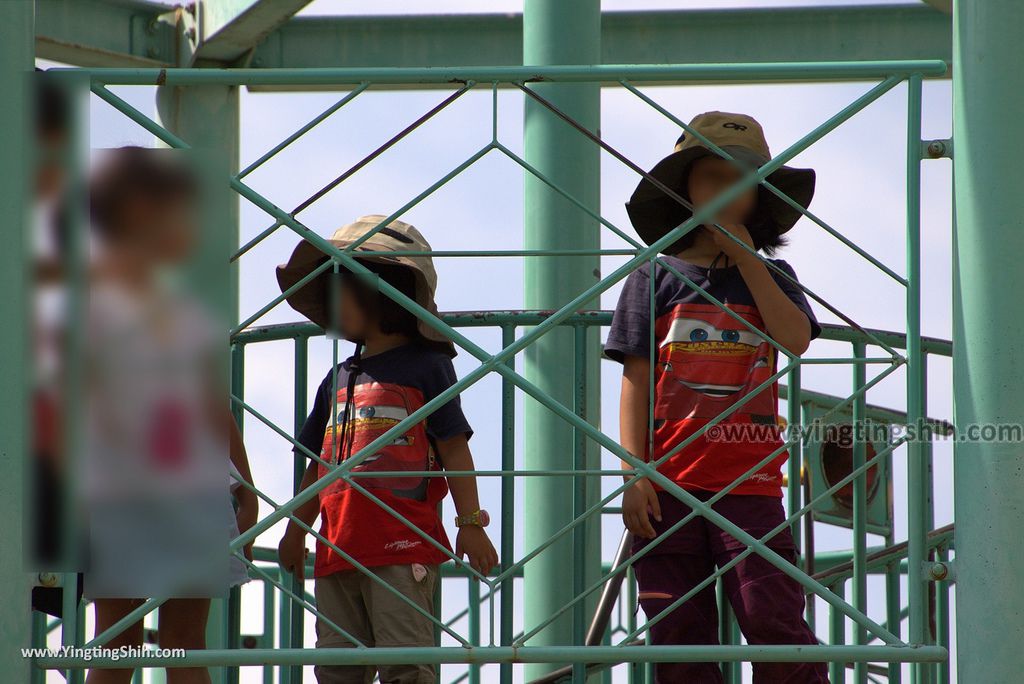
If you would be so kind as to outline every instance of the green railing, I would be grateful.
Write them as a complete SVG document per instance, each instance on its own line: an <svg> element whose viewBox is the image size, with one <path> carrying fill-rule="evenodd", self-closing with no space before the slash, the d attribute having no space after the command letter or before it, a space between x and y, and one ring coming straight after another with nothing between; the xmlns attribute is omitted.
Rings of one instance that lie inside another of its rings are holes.
<svg viewBox="0 0 1024 684"><path fill-rule="evenodd" d="M942 145L925 146L920 135L922 78L944 73L942 61L852 63L397 69L94 69L56 70L72 90L92 92L172 148L189 149L189 143L146 116L108 89L111 85L261 85L332 86L352 89L343 98L229 180L226 185L270 216L270 225L234 254L233 261L280 228L287 228L331 257L321 268L232 328L233 402L239 420L248 414L300 449L292 468L294 497L279 503L253 489L273 511L230 544L230 552L242 559L241 549L338 479L373 499L351 468L489 373L501 376L501 469L474 471L478 477L501 477L500 569L486 578L463 565L444 574L468 583L466 611L447 620L431 617L438 632L458 645L416 649L417 662L467 664L465 679L481 682L481 666L499 663L501 681L512 681L511 663L569 664L576 681L588 665L600 669L628 662L634 682L644 677L643 663L719 660L734 683L742 661L828 661L835 681L843 681L846 664L853 664L857 681L866 681L880 671L870 663L888 663L888 681L900 681L900 664L912 663L919 682L948 679L948 601L944 584L936 608L942 620L938 638L930 633L929 583L938 578L951 541L948 534L932 533L930 445L921 438L897 438L869 457L864 440L855 441L853 467L850 473L810 499L802 493L801 437L792 438L709 502L701 501L657 471L657 463L641 462L593 425L585 407L589 382L587 331L609 323L609 313L584 310L586 306L645 262L673 270L657 254L756 183L764 185L906 289L906 332L891 333L867 329L803 285L806 295L846 323L846 327L826 327L825 337L851 343L850 357L796 358L680 273L675 274L757 336L775 346L786 363L752 394L786 375L790 424L800 425L809 406L823 404L821 395L804 400L800 372L803 365L840 364L852 367L854 390L848 397L827 399L826 418L850 411L856 423L881 412L866 403L867 391L906 366L907 410L885 414L913 426L925 424L925 364L928 353L949 354L948 345L920 335L920 162L928 156L941 156ZM493 93L493 137L476 152L385 219L378 228L399 217L489 153L510 159L629 246L618 250L531 250L436 252L438 258L621 256L624 260L605 277L550 312L483 312L435 316L381 280L378 289L481 362L453 385L301 493L296 489L307 459L320 460L294 441L292 434L304 418L309 337L322 332L310 324L252 327L291 292L332 267L367 273L350 248L340 251L295 217L461 96L477 88ZM830 607L829 643L813 647L739 645L735 621L724 620L722 646L642 646L646 630L666 613L637 624L629 607L636 602L631 580L626 583L624 619L607 629L602 645L586 645L587 604L610 578L629 571L637 556L606 566L597 581L587 581L584 563L572 563L574 594L550 610L547 618L514 634L515 580L539 554L567 538L581 552L585 527L597 524L628 484L618 486L594 502L576 496L573 516L545 542L514 558L514 478L619 478L623 471L587 468L584 453L592 443L627 462L694 510L683 522L699 514L747 545L747 550L673 605L686 600L752 552L760 555ZM616 83L697 137L701 137L640 89L640 84L715 81L878 80L866 92L650 246L643 245L504 144L498 136L498 88L517 88L537 106L638 174L646 172L531 87L539 83ZM902 82L907 84L906 272L901 276L766 182L768 175ZM244 183L248 174L375 84L450 87L451 95L289 212ZM377 664L409 661L410 649L365 648L302 649L303 613L316 611L302 584L275 570L273 553L263 549L249 566L251 576L263 582L266 596L275 588L282 596L277 623L265 613L264 634L243 644L237 629L238 593L227 608L228 647L194 652L170 666L280 666L280 681L297 681L301 664ZM712 502L788 448L788 520L767 535L755 539L711 508ZM798 540L814 527L807 515L828 497L853 483L852 550L841 558L811 558L812 565L833 564L815 574L790 563L766 545L771 536L791 526ZM243 390L245 348L253 343L294 339L295 426L280 428L245 401ZM514 400L517 389L563 420L575 434L573 468L523 470L516 465ZM899 546L890 530L883 549L868 549L867 472L886 464L902 446L908 463L908 540ZM516 356L556 329L574 330L573 405L558 402L514 369ZM66 602L62 643L97 646L157 608L164 599L156 596L89 641L81 633L80 606ZM74 678L86 667L163 667L169 663L149 656L113 660L53 656L36 659L40 668L69 670ZM887 611L882 622L868 616L867 575L881 570L886 576ZM537 635L565 615L573 616L573 643L531 646ZM492 355L459 331L472 326L498 327L501 331L502 349ZM674 449L676 453L744 404L742 399ZM490 605L490 628L481 625L481 601ZM907 601L902 607L900 574L906 573ZM927 577L926 562L932 554L939 566ZM853 624L852 643L845 645L847 620ZM454 628L464 616L468 627L463 633ZM901 637L904 616L908 621L907 638Z"/></svg>

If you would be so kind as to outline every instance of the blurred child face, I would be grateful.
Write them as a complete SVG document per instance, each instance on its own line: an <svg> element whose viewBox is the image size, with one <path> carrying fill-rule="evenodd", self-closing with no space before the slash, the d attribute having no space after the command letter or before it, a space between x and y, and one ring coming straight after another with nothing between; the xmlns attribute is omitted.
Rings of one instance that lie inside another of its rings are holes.
<svg viewBox="0 0 1024 684"><path fill-rule="evenodd" d="M133 250L154 264L175 265L184 261L192 254L197 230L196 212L193 202L185 198L155 201L141 197L126 200L122 215L122 229L118 231L119 241L132 246Z"/></svg>
<svg viewBox="0 0 1024 684"><path fill-rule="evenodd" d="M714 156L700 158L692 165L689 177L689 196L696 210L705 205L722 192L728 189L743 177L744 171L731 162ZM713 220L719 223L744 223L752 213L756 205L757 197L757 186L746 189L732 202L718 212Z"/></svg>
<svg viewBox="0 0 1024 684"><path fill-rule="evenodd" d="M338 325L342 336L350 340L365 340L370 328L370 319L356 294L356 290L352 283L352 279L348 277L342 277L334 281L339 283L337 287L338 305Z"/></svg>

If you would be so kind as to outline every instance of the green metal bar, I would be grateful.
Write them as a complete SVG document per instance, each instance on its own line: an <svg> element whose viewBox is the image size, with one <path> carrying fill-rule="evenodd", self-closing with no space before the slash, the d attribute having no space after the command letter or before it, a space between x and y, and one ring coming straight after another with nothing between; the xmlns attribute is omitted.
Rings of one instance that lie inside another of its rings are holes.
<svg viewBox="0 0 1024 684"><path fill-rule="evenodd" d="M769 557L765 543L790 524L792 519L804 514L816 504L849 482L897 446L894 444L851 473L807 504L803 509L789 516L784 521L757 540L750 537L751 541L741 540L748 546L744 551L724 565L719 567L707 578L677 599L656 616L649 619L642 627L626 636L623 643L627 643L638 636L642 630L646 630L669 614L673 610L709 585L752 553L756 552L805 587L848 615L855 623L871 630L873 634L891 644L896 645L901 642L884 628L870 620L865 614L859 612L837 596L792 566L785 566ZM679 498L684 499L676 492L671 492ZM709 517L705 512L701 511L702 516ZM707 510L711 510L710 505L706 505ZM724 529L725 525L718 525ZM735 538L733 531L729 531Z"/></svg>
<svg viewBox="0 0 1024 684"><path fill-rule="evenodd" d="M786 398L787 406L787 441L792 443L788 450L788 474L787 493L788 511L792 512L800 508L802 492L803 464L803 438L793 439L794 431L799 430L802 425L801 376L801 366L795 365L789 373ZM802 538L801 531L802 525L813 524L810 519L806 522L795 521L791 528L791 534L798 554L800 554Z"/></svg>
<svg viewBox="0 0 1024 684"><path fill-rule="evenodd" d="M523 82L596 83L628 80L633 83L687 81L861 80L887 76L908 76L914 73L930 76L942 76L948 67L942 60L882 61L831 62L662 65L600 65L595 62L585 65L492 67L265 69L88 69L94 81L103 85L245 85L250 86L273 85L303 86L322 85L356 85L367 81L376 84L442 84L456 82Z"/></svg>
<svg viewBox="0 0 1024 684"><path fill-rule="evenodd" d="M59 85L71 108L67 113L71 119L62 151L67 182L62 200L66 209L66 225L67 243L64 248L63 262L66 268L64 283L66 297L62 309L64 331L60 354L60 417L63 448L60 452L62 469L67 473L77 473L85 442L86 426L84 412L87 370L86 361L87 286L88 278L86 235L88 230L87 158L89 145L89 119L87 105L88 77L80 73L69 73L59 77ZM60 554L64 568L79 569L79 542L83 529L79 512L78 483L69 477L62 477L58 494L65 502L60 527ZM79 618L81 606L76 590L78 577L74 571L62 572L61 646L78 646L83 642L84 624ZM82 672L68 672L66 678L69 684L78 684L84 680Z"/></svg>
<svg viewBox="0 0 1024 684"><path fill-rule="evenodd" d="M365 649L367 646L316 609L315 602L310 601L299 593L294 592L286 586L284 582L279 581L247 559L239 551L233 551L234 556L247 566L249 570L265 582L272 584L281 592L290 598L292 603L297 603L323 621L340 635L353 644L355 648ZM238 649L227 649L227 653L238 652ZM294 665L296 663L286 663Z"/></svg>
<svg viewBox="0 0 1024 684"><path fill-rule="evenodd" d="M451 312L441 313L441 319L451 327L483 327L508 325L537 325L550 317L551 311L493 311ZM317 336L323 335L323 330L310 322L298 322L251 327L233 337L236 341L248 343ZM559 320L558 325L572 325L578 323L594 326L606 326L610 324L612 311L579 311ZM862 341L869 343L869 339L865 334L845 326L823 323L820 339L845 342ZM922 348L925 353L951 357L951 341L922 336ZM896 349L905 348L906 340L904 333L875 329L868 329L872 335L881 339L888 345ZM801 365L809 364L817 359L801 359ZM891 363L891 358L879 359L880 363ZM845 363L852 363L852 359L845 359Z"/></svg>
<svg viewBox="0 0 1024 684"><path fill-rule="evenodd" d="M605 142L597 135L580 124L554 104L532 90L521 85L517 85L522 91L545 106L585 136L631 169L645 178L671 198L683 206L693 209L692 204L687 199L640 167ZM780 268L758 254L750 247L716 223L710 224L724 232L732 240L758 258L770 269L783 276L817 302L846 322L852 327L863 330L859 325L828 302L799 282ZM900 79L891 75L849 106L856 109L862 108L898 83ZM834 119L819 127L784 153L789 154L794 147L808 146L815 138L837 126L843 119L838 115ZM767 175L759 174L758 182L763 184ZM874 343L884 347L884 343L873 339ZM775 162L769 162L769 166Z"/></svg>
<svg viewBox="0 0 1024 684"><path fill-rule="evenodd" d="M588 364L587 344L588 328L578 325L573 328L573 408L576 415L585 420L588 414L587 400L588 388L587 368ZM588 548L587 527L580 526L573 530L572 595L579 596L585 584L586 567L580 561L588 558ZM573 477L572 516L577 520L593 496L587 496L592 480L578 474ZM581 431L573 429L573 468L578 473L586 473L588 468L587 455L588 441ZM587 645L586 636L587 626L584 602L578 602L572 608L572 625L573 645ZM573 666L573 681L587 681L586 663L577 661ZM596 516L596 526L600 533L601 517Z"/></svg>
<svg viewBox="0 0 1024 684"><path fill-rule="evenodd" d="M867 614L867 574L866 570L867 528L867 471L863 470L853 481L853 556L852 603L862 613ZM866 431L864 427L866 408L866 392L860 392L854 402L852 410L853 469L862 469L866 460ZM866 383L865 368L862 364L854 364L852 368L853 372L853 390L858 392ZM867 673L866 663L859 662L854 665L854 679L857 684L867 684ZM867 632L858 624L854 629L853 644L860 645L867 643ZM857 358L863 358L865 354L865 344L857 342L853 344L852 355Z"/></svg>
<svg viewBox="0 0 1024 684"><path fill-rule="evenodd" d="M30 245L30 219L32 135L30 109L33 98L30 81L34 58L32 37L34 33L33 3L27 0L0 4L0 84L7 96L0 100L0 129L5 130L5 149L0 158L0 205L11 222L0 266L0 319L5 323L0 338L0 358L5 359L7 390L0 415L0 433L4 436L0 450L0 466L5 474L0 480L0 509L6 549L0 556L0 605L11 607L0 624L0 662L6 675L17 681L29 681L29 661L20 657L20 649L31 644L32 627L27 597L30 591L29 577L24 568L31 528L24 512L31 503L28 496L30 441L30 404L31 362L29 332L31 328Z"/></svg>
<svg viewBox="0 0 1024 684"><path fill-rule="evenodd" d="M485 663L516 663L539 664L564 661L584 661L597 663L658 662L699 662L707 660L757 662L848 662L860 660L875 662L938 662L948 656L946 650L937 646L808 646L804 647L767 645L721 646L668 646L638 645L634 646L569 646L508 648L418 647L414 648L390 647L357 648L201 650L187 652L187 659L173 660L151 656L128 657L119 659L49 656L36 659L36 666L52 669L58 667L81 668L140 667L206 667L219 665L236 667L271 664L340 665L406 664L413 652L416 662L444 664Z"/></svg>
<svg viewBox="0 0 1024 684"><path fill-rule="evenodd" d="M293 424L294 434L298 435L305 421L308 411L307 395L308 365L308 338L296 338L294 344L294 371ZM281 630L282 647L291 648L302 647L304 638L304 610L295 602L288 602L288 620ZM299 493L306 466L306 460L300 453L293 453L292 492L293 496ZM302 667L282 668L278 671L283 684L302 681ZM291 574L287 579L293 592L298 593L304 590L304 582Z"/></svg>
<svg viewBox="0 0 1024 684"><path fill-rule="evenodd" d="M274 648L275 628L274 614L276 603L276 597L275 588L270 582L264 581L263 584L264 589L263 604L263 628L261 637L259 641L259 647L264 648ZM273 684L274 680L274 672L272 667L264 664L263 669L263 684Z"/></svg>
<svg viewBox="0 0 1024 684"><path fill-rule="evenodd" d="M481 639L480 611L481 607L480 583L469 577L467 584L468 622L467 627L469 643L474 647L480 647ZM470 663L468 670L468 680L470 684L480 684L481 667L479 663Z"/></svg>
<svg viewBox="0 0 1024 684"><path fill-rule="evenodd" d="M937 644L945 648L950 649L950 583L946 581L936 582L936 606L935 619L938 630L937 639ZM940 684L949 684L951 680L950 664L948 660L937 664L936 681ZM945 547L940 547L936 557L940 563L949 563L949 554Z"/></svg>
<svg viewBox="0 0 1024 684"><path fill-rule="evenodd" d="M459 98L471 88L473 84L465 84L462 88L458 89L407 126L369 154L337 176L295 207L289 214L293 218L305 210L396 144ZM257 244L273 233L283 224L277 220L251 240L231 257L231 261L235 261ZM235 183L240 182L242 175L234 177ZM374 233L382 226L378 226L370 232ZM360 238L360 243L367 237ZM403 212L411 205L407 205Z"/></svg>
<svg viewBox="0 0 1024 684"><path fill-rule="evenodd" d="M796 202L765 179L762 185L774 194L784 200L792 207L817 224L841 242L902 285L906 285L906 280L901 276L812 213L810 210ZM628 82L624 81L620 84L643 101L691 135L698 138L707 147L728 160L733 160L732 155L720 148L699 131L674 115L651 98Z"/></svg>
<svg viewBox="0 0 1024 684"><path fill-rule="evenodd" d="M922 447L922 456L924 475L922 483L923 496L922 511L925 530L932 530L934 526L934 486L932 448L932 439L928 437ZM929 602L929 627L933 617L936 621L935 626L938 631L944 627L948 630L948 616L946 624L938 623L938 594L944 590L938 581L932 580L928 588ZM920 375L921 381L920 392L921 399L920 412L922 416L927 416L928 408L928 356L923 351L920 356ZM939 682L939 673L942 662L926 666L929 672L927 681L934 683ZM926 565L936 559L935 549L927 546L924 552ZM936 630L929 629L929 643L938 644ZM932 614L933 606L936 612Z"/></svg>
<svg viewBox="0 0 1024 684"><path fill-rule="evenodd" d="M525 71L540 72L552 64L597 64L600 60L600 0L564 0L555 4L544 0L525 0L523 7L523 62ZM524 113L524 160L595 213L600 203L600 149L570 131L536 102L527 97ZM523 621L525 629L544 621L551 607L596 573L600 566L599 525L583 524L575 531L574 540L594 539L598 543L576 543L564 539L549 545L524 568ZM524 249L600 248L599 223L527 171L524 189ZM525 305L530 308L555 309L600 279L594 275L601 263L596 256L530 258L524 264ZM582 453L576 451L580 433L540 403L524 399L524 467L552 470L570 464L574 454L580 459L573 467L589 466L592 452L584 443ZM586 503L565 493L574 491L575 478L528 479L524 484L524 498L531 503L523 512L523 537L526 548L537 548L574 517L574 504ZM523 377L542 393L564 406L573 406L576 389L562 380L564 371L575 367L573 331L558 328L525 347ZM585 126L596 131L600 124L600 86L596 83L541 83L533 76L526 77L534 88L555 101ZM539 647L583 644L582 612L576 625L570 615L550 625L531 642ZM598 414L598 345L595 333L587 342L594 352L579 381L595 389L585 403ZM526 665L525 679L533 679L553 670L552 664ZM566 573L565 557L572 557L575 571ZM572 415L584 424L593 417ZM583 308L598 300L586 299Z"/></svg>
<svg viewBox="0 0 1024 684"><path fill-rule="evenodd" d="M886 565L885 572L886 594L886 625L888 629L898 636L902 636L901 623L901 601L900 568L898 562L893 562ZM888 668L888 683L893 684L899 684L902 680L902 669L899 664L891 663ZM890 534L886 539L886 544L892 546L894 536Z"/></svg>
<svg viewBox="0 0 1024 684"><path fill-rule="evenodd" d="M748 476L756 472L786 449L789 443L785 443L769 454L734 481L711 497L706 503L708 507L727 494ZM602 509L606 503L617 497L631 483L623 483L593 507L550 537L540 549L575 528L579 523L581 518L585 518ZM588 595L600 588L608 577L602 577L559 609L551 613L546 620L532 630L524 633L523 640L527 639L537 630L541 628ZM817 497L802 509L790 515L787 524L797 519L815 504L838 489L841 484L836 484ZM692 510L689 514L661 534L654 542L657 543L668 536L698 515L698 511ZM747 395L754 396L763 388L773 383L776 377L786 373L786 369L782 369ZM653 543L627 560L623 565L630 566L651 550L654 546ZM524 555L513 567L520 567L527 563L535 555L540 552L538 548ZM651 463L649 467L655 467L672 456L672 452ZM876 456L872 463L880 456L890 452L893 447L891 445L887 450ZM617 573L624 566L617 566L609 575ZM743 404L742 400L727 411L732 410ZM872 384L881 380L885 374L873 380ZM840 482L844 483L852 479L852 475ZM866 391L868 384L860 391ZM853 396L845 401L852 401ZM685 598L678 601L682 602Z"/></svg>
<svg viewBox="0 0 1024 684"><path fill-rule="evenodd" d="M912 75L908 82L908 104L906 170L906 253L908 286L906 296L907 338L907 423L914 431L921 426L924 418L923 409L920 336L921 312L920 222L921 218L920 193L922 80L920 75ZM929 609L928 604L928 585L923 572L927 529L924 512L924 488L927 484L925 479L923 437L915 434L908 443L908 571L909 641L922 644L931 642L928 632ZM927 684L928 678L925 668L911 668L912 681L918 684Z"/></svg>
<svg viewBox="0 0 1024 684"><path fill-rule="evenodd" d="M841 648L845 641L845 624L843 616L834 604L830 609L829 641L833 648ZM829 669L831 682L845 682L845 667L848 660L838 660L830 663ZM844 582L840 581L830 585L831 591L840 598L844 596Z"/></svg>
<svg viewBox="0 0 1024 684"><path fill-rule="evenodd" d="M953 386L957 389L953 415L959 434L970 425L1024 425L1024 403L1019 382L1024 340L1019 293L1024 292L1024 272L1018 259L1024 248L1024 194L1020 188L1018 151L1024 148L1024 133L1019 114L1024 108L1024 42L1019 40L1019 29L1024 23L1024 5L1010 0L994 0L984 3L954 2L954 33L953 132L957 147L953 158L955 211L953 333ZM1018 681L1021 677L1021 617L1024 613L1024 592L1019 591L1020 568L1024 566L1024 545L1019 544L1024 515L1021 497L1024 485L1020 443L971 441L954 443L954 506L956 513L956 614L957 678L963 682Z"/></svg>
<svg viewBox="0 0 1024 684"><path fill-rule="evenodd" d="M738 62L827 62L867 59L899 59L922 58L951 61L951 28L949 17L926 7L923 3L843 6L754 6L751 2L719 9L691 9L691 4L673 3L674 10L603 11L601 64L670 64L682 62L726 63ZM418 14L378 16L298 16L282 26L256 48L252 64L265 68L278 67L479 65L522 65L522 16L514 13L483 13L489 5L473 5L474 13Z"/></svg>
<svg viewBox="0 0 1024 684"><path fill-rule="evenodd" d="M515 470L516 431L515 416L515 387L507 377L501 377L501 461L503 470ZM511 478L503 478L501 484L501 518L500 559L502 574L512 565L515 551L515 539L514 532L516 528L515 501L515 481ZM500 644L506 647L512 644L514 637L514 576L508 574L500 582ZM501 343L503 348L511 345L515 339L515 328L508 323L501 326ZM502 663L499 668L500 684L512 684L513 669L511 663ZM513 356L505 362L510 370L515 370L515 360Z"/></svg>

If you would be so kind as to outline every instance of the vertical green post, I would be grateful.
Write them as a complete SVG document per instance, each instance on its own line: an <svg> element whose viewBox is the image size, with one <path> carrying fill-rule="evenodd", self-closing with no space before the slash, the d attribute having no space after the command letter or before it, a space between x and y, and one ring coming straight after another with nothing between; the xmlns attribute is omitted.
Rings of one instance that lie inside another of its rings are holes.
<svg viewBox="0 0 1024 684"><path fill-rule="evenodd" d="M523 51L525 65L600 64L600 0L526 0L524 4ZM526 160L590 209L599 211L599 148L538 103L526 97L524 125ZM601 244L598 223L529 173L525 178L524 247L528 249L596 249ZM524 541L526 550L538 547L573 519L574 488L585 488L587 507L596 502L600 484L592 478L545 477L525 479ZM599 280L598 256L547 256L525 260L525 306L531 309L555 309ZM572 539L560 540L526 565L524 585L524 626L528 631L573 595L573 577L566 570L566 559L573 555ZM529 469L571 469L573 454L573 428L529 397L524 404L524 465ZM566 370L574 367L573 332L569 327L550 332L525 351L524 376L566 407L574 406L573 386L565 381ZM590 130L599 131L600 93L598 84L537 83L530 87ZM585 553L570 564L584 573L583 585L590 585L600 573L599 520L595 518L576 531L586 536ZM592 422L599 415L598 372L599 345L597 327L587 331L587 405ZM572 613L568 613L530 640L531 646L583 644L584 633L573 633ZM534 664L525 667L528 680L551 670L551 665ZM589 467L599 462L599 451L588 443L586 459ZM590 612L596 597L585 604Z"/></svg>
<svg viewBox="0 0 1024 684"><path fill-rule="evenodd" d="M501 479L501 527L500 554L501 570L505 572L514 562L516 521L515 510L515 479L504 475ZM502 376L501 413L501 469L507 471L515 470L515 387L507 377ZM500 587L500 645L509 647L514 639L514 576L502 580ZM507 347L514 343L516 328L511 325L503 325L501 329L502 347ZM499 667L499 677L501 684L512 684L513 668L511 663L502 663ZM506 361L508 368L515 369L515 360L513 356Z"/></svg>
<svg viewBox="0 0 1024 684"><path fill-rule="evenodd" d="M0 416L0 466L4 475L0 480L0 508L5 548L0 557L0 605L4 606L4 617L0 622L0 665L8 681L29 682L30 661L21 657L20 649L29 646L31 637L30 588L25 566L23 517L27 479L26 458L28 444L29 334L28 239L30 186L28 179L30 145L28 74L33 70L34 50L33 2L26 0L0 3L0 84L7 96L0 100L0 129L5 132L5 151L0 157L0 207L10 223L1 257L0 290L5 294L0 300L0 358L4 359L6 393Z"/></svg>
<svg viewBox="0 0 1024 684"><path fill-rule="evenodd" d="M224 325L233 326L238 320L238 264L229 262L229 257L238 248L238 197L230 188L229 177L239 171L239 95L237 86L205 85L184 87L158 86L156 101L159 121L170 131L185 141L198 155L204 197L203 220L199 244L188 270L189 286L203 297L207 306L223 319ZM234 600L213 599L207 629L207 647L212 648L233 647L236 635L229 633L231 625L238 624L239 594L234 591ZM213 684L232 684L238 680L238 668L211 667L210 673ZM188 42L180 37L182 59L186 55ZM187 28L179 21L178 30L181 35ZM225 361L229 348L225 344Z"/></svg>
<svg viewBox="0 0 1024 684"><path fill-rule="evenodd" d="M906 172L906 261L907 277L906 300L907 422L913 432L919 430L924 422L924 386L922 369L921 320L921 251L920 247L921 225L921 131L922 77L915 73L908 80ZM924 574L925 546L927 533L925 512L928 482L926 476L925 437L920 434L911 434L908 443L908 533L907 557L908 569L908 631L911 644L930 643L929 628L928 586ZM923 684L929 681L929 668L921 663L910 667L912 683Z"/></svg>
<svg viewBox="0 0 1024 684"><path fill-rule="evenodd" d="M851 585L852 603L861 613L867 614L867 566L866 562L867 548L867 512L866 473L861 473L854 479L853 514L853 575ZM866 392L861 392L866 382L866 369L864 361L866 354L866 345L859 341L852 344L853 368L853 392L860 392L854 400L852 410L852 434L854 441L853 445L852 466L854 470L863 467L866 461L866 444L867 435L864 425L866 409ZM854 681L858 684L867 684L868 678L867 663L860 661L854 664ZM853 635L853 644L863 645L868 643L866 629L855 624Z"/></svg>
<svg viewBox="0 0 1024 684"><path fill-rule="evenodd" d="M1020 158L1024 143L1021 114L1024 110L1024 45L1019 36L1024 23L1024 5L1016 0L992 0L982 3L957 0L955 5L953 64L955 213L953 351L954 421L960 438L970 425L1024 425L1024 398L1020 386L1024 353L1024 311L1019 300L1024 288L1024 271L1019 260L1024 252L1024 195L1021 191ZM1024 562L1024 547L1019 540L1024 523L1024 454L1020 441L973 441L954 442L957 674L961 682L1018 682L1021 675L1021 647L1024 637L1024 592L1020 592L1020 575Z"/></svg>
<svg viewBox="0 0 1024 684"><path fill-rule="evenodd" d="M787 496L788 514L791 515L801 508L803 483L802 473L803 467L803 436L788 448L788 469ZM787 386L787 430L783 437L787 440L792 439L793 435L801 435L801 365L796 365L789 371ZM790 526L791 532L798 554L808 553L803 547L801 535L802 525L811 525L812 521L809 515L793 521Z"/></svg>

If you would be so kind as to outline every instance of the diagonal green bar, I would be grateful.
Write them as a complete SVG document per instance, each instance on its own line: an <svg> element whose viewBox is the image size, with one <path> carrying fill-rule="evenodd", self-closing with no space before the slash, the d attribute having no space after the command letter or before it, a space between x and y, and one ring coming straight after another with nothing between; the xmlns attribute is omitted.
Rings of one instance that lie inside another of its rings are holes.
<svg viewBox="0 0 1024 684"><path fill-rule="evenodd" d="M451 389L453 394L476 380L490 370L495 363L523 348L568 315L583 301L587 301L622 278L649 255L654 254L682 234L732 200L739 192L762 179L783 163L797 151L795 146L726 192L720 195L711 203L698 212L686 223L674 230L602 281L575 299L518 341L498 354L488 359L477 369L458 382ZM313 243L328 253L332 251L330 245L243 184L238 181L232 181L233 187L248 199L278 218L284 223ZM418 317L434 327L447 333L453 339L482 359L487 355L470 343L455 331L403 296L382 282L380 289L388 296L403 304ZM863 107L868 101L866 95L838 114L800 141L799 145L806 145L825 134L858 109L857 105ZM665 480L669 485L668 490L672 491L672 483L642 462L637 462L637 467L657 481ZM293 500L293 506L306 500L320 490L311 487ZM155 129L162 129L128 105L125 113L134 118L138 117L146 121ZM686 502L699 508L704 508L699 500L687 501L688 492L680 490L672 492ZM339 261L352 261L348 266L354 270L362 270L354 260L348 259L346 255L338 253ZM769 553L765 556L770 562L785 564L785 560L766 549ZM590 437L606 441L613 452L618 450L616 445L599 433L598 437ZM705 515L714 522L717 515L709 509L704 509ZM730 530L740 540L747 536L740 530ZM258 526L246 533L255 537L260 531ZM393 436L389 432L378 440L382 443ZM317 483L320 488L327 486L330 482L326 480ZM636 461L629 454L623 454L626 461ZM873 623L872 632L882 629ZM399 427L407 430L407 426L401 425L393 429L397 432ZM753 538L749 538L750 543L758 543ZM586 425L583 429L587 432L590 426ZM787 567L782 567L784 572L789 571ZM413 415L406 419L412 422ZM357 456L353 461L354 466L356 462Z"/></svg>
<svg viewBox="0 0 1024 684"><path fill-rule="evenodd" d="M292 521L354 566L355 570L366 576L405 603L439 627L463 645L469 645L458 633L450 629L433 615L416 604L410 599L377 575L368 567L362 564L310 526L289 513L286 515L291 523ZM247 482L239 481L245 488L253 492L276 511L283 508L269 497ZM241 546L236 546L233 540L229 547L234 555L240 554ZM312 612L319 617L319 613L314 610ZM342 632L348 638L346 633Z"/></svg>
<svg viewBox="0 0 1024 684"><path fill-rule="evenodd" d="M576 596L559 611L561 612L601 586L613 575L630 566L678 529L698 515L696 511L692 511L660 535L640 552L633 555L622 564L582 593ZM773 459L784 450L797 441L792 439L785 442L734 481L711 497L706 503L710 506L733 489L748 476L758 470ZM600 510L626 489L635 483L635 479L619 486L592 508L582 514L579 518L585 518ZM857 393L862 393L894 371L895 367L881 373ZM651 463L655 468L677 452L675 450ZM575 520L557 534L561 535L572 529L580 520ZM529 555L522 558L516 565L525 564L530 559ZM839 406L851 401L855 398L851 396L844 400ZM523 635L523 640L531 636L533 632ZM782 368L777 375L781 375L788 371ZM533 631L538 631L544 625L537 625ZM833 408L826 416L839 408ZM772 379L765 381L771 383Z"/></svg>
<svg viewBox="0 0 1024 684"><path fill-rule="evenodd" d="M523 92L541 103L556 115L572 126L580 133L587 137L646 179L668 196L685 207L693 209L692 204L674 190L652 176L609 145L596 134L581 125L541 96L521 84L516 84ZM796 285L820 304L849 324L853 328L862 330L859 325L825 300L774 265L762 259L768 268L777 272ZM869 103L894 86L902 80L894 76L890 76L872 89L864 96ZM758 256L752 249L717 223L711 223L743 248ZM827 122L806 137L808 138L829 124ZM845 117L835 124L830 130L844 121ZM814 142L812 140L804 144L804 148ZM767 174L757 181L763 183ZM875 343L884 346L879 339ZM867 105L862 104L855 112ZM892 349L887 349L890 353L894 353ZM862 100L858 99L854 104Z"/></svg>
<svg viewBox="0 0 1024 684"><path fill-rule="evenodd" d="M811 510L816 505L864 472L879 460L908 440L901 438L881 451L865 463L852 470L847 476L820 494L798 511L790 515L777 526L761 537L760 541L764 543L782 531L792 523ZM711 575L649 620L643 625L635 629L623 639L623 644L628 643L665 617L673 610L708 586L741 561L755 551L754 547L748 546L744 551L724 565L716 569ZM841 599L837 599L852 611L860 615L866 614ZM896 641L888 643L906 645L895 636ZM883 632L888 633L888 628L882 627Z"/></svg>
<svg viewBox="0 0 1024 684"><path fill-rule="evenodd" d="M901 276L844 236L810 211L795 201L768 181L764 180L761 184L785 202L821 227L854 251L902 285L907 285L907 280ZM720 148L705 136L678 118L653 99L635 87L627 81L620 81L621 85L657 111L698 139L707 147L720 156L730 161L735 161L731 154Z"/></svg>
<svg viewBox="0 0 1024 684"><path fill-rule="evenodd" d="M237 174L236 178L243 179L266 162L344 106L364 91L370 86L370 82L364 82L297 130L267 152L243 170Z"/></svg>
<svg viewBox="0 0 1024 684"><path fill-rule="evenodd" d="M366 645L317 610L315 606L305 598L296 594L245 557L242 553L235 551L231 553L252 571L256 573L262 580L271 584L294 601L318 618L322 620L339 634L345 638L358 648L366 648Z"/></svg>

